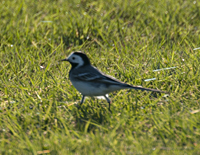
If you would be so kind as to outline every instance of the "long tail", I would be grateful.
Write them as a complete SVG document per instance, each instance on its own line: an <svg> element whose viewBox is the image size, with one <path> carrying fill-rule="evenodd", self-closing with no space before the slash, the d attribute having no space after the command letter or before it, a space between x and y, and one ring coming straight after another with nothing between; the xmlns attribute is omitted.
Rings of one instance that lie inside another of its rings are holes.
<svg viewBox="0 0 200 155"><path fill-rule="evenodd" d="M146 88L140 86L136 86L128 85L128 88L133 89L145 91L150 91L154 92L163 93L169 94L169 93L165 91L161 91L156 89Z"/></svg>

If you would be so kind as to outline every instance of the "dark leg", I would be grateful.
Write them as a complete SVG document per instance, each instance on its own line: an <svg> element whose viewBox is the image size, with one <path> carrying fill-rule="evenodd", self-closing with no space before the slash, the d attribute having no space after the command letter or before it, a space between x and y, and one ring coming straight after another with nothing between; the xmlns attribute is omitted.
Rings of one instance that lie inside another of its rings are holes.
<svg viewBox="0 0 200 155"><path fill-rule="evenodd" d="M84 101L85 99L85 96L83 94L80 104L81 106Z"/></svg>
<svg viewBox="0 0 200 155"><path fill-rule="evenodd" d="M105 98L109 104L109 111L111 111L110 107L111 103L110 99L105 95L104 96Z"/></svg>

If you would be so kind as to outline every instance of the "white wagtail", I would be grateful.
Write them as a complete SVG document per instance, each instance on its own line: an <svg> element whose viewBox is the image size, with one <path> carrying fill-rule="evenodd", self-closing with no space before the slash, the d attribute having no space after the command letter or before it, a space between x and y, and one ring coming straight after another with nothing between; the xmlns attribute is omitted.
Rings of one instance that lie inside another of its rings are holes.
<svg viewBox="0 0 200 155"><path fill-rule="evenodd" d="M154 89L139 87L141 86L133 86L120 81L114 78L103 73L93 66L92 66L88 57L84 53L80 52L72 52L66 59L60 60L63 61L69 61L72 67L69 73L69 78L72 83L77 90L82 94L82 98L80 104L84 103L85 96L104 96L107 101L109 104L109 111L111 102L107 95L109 93L117 90L124 89L136 89L150 91L162 93L166 93L166 92Z"/></svg>

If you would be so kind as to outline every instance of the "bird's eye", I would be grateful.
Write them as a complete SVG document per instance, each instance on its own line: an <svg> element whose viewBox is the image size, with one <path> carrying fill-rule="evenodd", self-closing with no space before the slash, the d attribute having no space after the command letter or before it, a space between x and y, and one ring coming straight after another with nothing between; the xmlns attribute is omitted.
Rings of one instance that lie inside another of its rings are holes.
<svg viewBox="0 0 200 155"><path fill-rule="evenodd" d="M75 58L76 57L72 57L73 61Z"/></svg>

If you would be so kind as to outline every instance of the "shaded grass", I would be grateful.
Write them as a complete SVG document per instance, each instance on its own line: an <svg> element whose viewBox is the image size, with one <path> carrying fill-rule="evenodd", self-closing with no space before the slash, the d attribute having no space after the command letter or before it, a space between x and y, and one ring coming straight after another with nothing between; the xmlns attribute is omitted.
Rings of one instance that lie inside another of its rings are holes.
<svg viewBox="0 0 200 155"><path fill-rule="evenodd" d="M183 153L194 154L199 154L200 125L199 121L200 115L198 111L200 107L199 63L200 57L199 51L193 49L199 46L199 3L195 1L173 1L169 0L163 1L122 1L118 0L112 1L60 1L42 1L34 2L27 0L23 1L1 1L0 48L1 63L0 70L0 98L1 102L0 109L1 113L0 118L1 154L112 154L179 154ZM136 85L168 91L172 94L168 97L152 93L130 90L125 90L109 94L113 102L111 107L113 112L109 113L107 102L100 100L88 98L81 108L77 109L74 105L80 100L81 96L71 84L67 76L70 68L70 64L62 64L58 62L74 50L83 50L91 59L92 63L102 71L130 84ZM173 69L154 72L153 70L168 67L177 67ZM144 79L157 78L153 81L145 82Z"/></svg>

